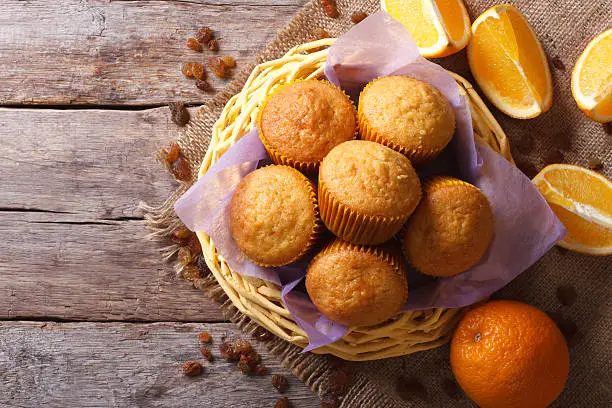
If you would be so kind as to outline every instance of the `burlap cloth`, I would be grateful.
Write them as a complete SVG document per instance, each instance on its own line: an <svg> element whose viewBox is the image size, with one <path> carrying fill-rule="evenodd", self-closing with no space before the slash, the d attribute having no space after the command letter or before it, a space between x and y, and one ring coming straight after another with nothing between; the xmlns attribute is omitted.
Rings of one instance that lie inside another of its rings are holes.
<svg viewBox="0 0 612 408"><path fill-rule="evenodd" d="M612 172L612 137L602 125L588 120L576 107L570 92L570 79L572 67L589 40L607 29L612 19L612 7L608 0L579 1L573 0L519 0L511 2L522 10L537 33L549 58L554 84L554 99L552 109L538 118L529 120L514 120L491 108L510 140L514 157L520 168L531 176L547 163L560 162L586 166L589 159L599 159L604 165L602 172L609 178ZM585 256L554 248L539 262L493 297L521 300L549 312L558 322L568 338L571 354L571 370L566 389L553 406L560 407L612 407L611 357L612 297L609 280L612 275L612 259ZM448 346L403 357L363 363L343 363L329 357L300 353L300 349L278 339L266 339L267 346L299 377L321 395L334 391L338 394L346 394L342 399L342 407L465 407L475 406L453 385ZM333 36L339 36L351 27L350 15L355 11L376 12L379 8L379 0L337 1L342 15L336 20L324 16L316 0L305 5L263 52L257 62L279 57L293 46L313 39L313 28L326 28ZM253 66L248 66L228 87L200 110L178 142L189 160L194 176L207 149L212 127L227 100L240 89ZM191 184L187 183L180 186L161 207L145 207L153 237L166 238L179 224L171 205ZM232 306L212 277L203 269L202 277L194 283L219 300L231 319L248 332L256 328ZM436 62L462 75L476 85L468 70L464 51ZM472 20L499 0L467 0L467 6ZM557 296L559 287L573 288L578 296L572 305L562 305ZM348 391L343 389L345 374L351 379ZM171 255L176 248L167 247L166 255Z"/></svg>

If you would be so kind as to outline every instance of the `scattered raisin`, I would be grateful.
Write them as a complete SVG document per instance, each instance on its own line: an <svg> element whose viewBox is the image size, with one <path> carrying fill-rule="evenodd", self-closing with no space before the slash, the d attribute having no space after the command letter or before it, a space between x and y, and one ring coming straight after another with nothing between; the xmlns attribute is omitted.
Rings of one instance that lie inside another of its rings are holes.
<svg viewBox="0 0 612 408"><path fill-rule="evenodd" d="M455 380L449 378L445 378L442 383L442 388L446 395L450 398L454 400L460 399L461 395L459 388Z"/></svg>
<svg viewBox="0 0 612 408"><path fill-rule="evenodd" d="M338 13L337 5L335 0L320 0L320 3L322 8L327 16L331 18L335 18L339 16L339 11Z"/></svg>
<svg viewBox="0 0 612 408"><path fill-rule="evenodd" d="M195 38L191 37L189 39L188 37L186 44L188 48L199 52L203 50L202 49L200 42Z"/></svg>
<svg viewBox="0 0 612 408"><path fill-rule="evenodd" d="M226 66L223 62L221 58L217 57L212 57L208 59L208 66L212 73L218 77L222 78L225 77L226 73Z"/></svg>
<svg viewBox="0 0 612 408"><path fill-rule="evenodd" d="M194 63L192 62L186 62L182 64L181 69L182 74L186 77L191 78L193 77L193 71Z"/></svg>
<svg viewBox="0 0 612 408"><path fill-rule="evenodd" d="M202 367L200 363L195 361L189 361L183 364L183 371L186 376L194 377L195 376L200 376Z"/></svg>
<svg viewBox="0 0 612 408"><path fill-rule="evenodd" d="M219 50L219 45L217 40L212 40L208 42L208 46L210 50L215 52Z"/></svg>
<svg viewBox="0 0 612 408"><path fill-rule="evenodd" d="M364 20L364 19L368 17L368 14L362 11L357 11L351 15L351 22L352 20L353 24L357 24Z"/></svg>
<svg viewBox="0 0 612 408"><path fill-rule="evenodd" d="M168 152L167 153L166 157L166 161L170 164L174 163L178 158L180 154L180 149L177 143L172 143Z"/></svg>
<svg viewBox="0 0 612 408"><path fill-rule="evenodd" d="M188 229L189 228L183 227L173 232L172 237L173 241L174 241L181 244L187 242L193 234L193 232Z"/></svg>
<svg viewBox="0 0 612 408"><path fill-rule="evenodd" d="M233 57L228 55L224 55L226 56L222 56L221 59L225 66L229 68L234 68L236 65L236 63Z"/></svg>
<svg viewBox="0 0 612 408"><path fill-rule="evenodd" d="M417 379L413 378L400 377L397 381L396 386L396 390L399 396L403 399L409 401L413 400L415 397L423 400L427 400L427 392L424 386Z"/></svg>
<svg viewBox="0 0 612 408"><path fill-rule="evenodd" d="M206 72L202 63L196 62L193 67L192 74L193 72L193 77L197 79L202 80L206 78Z"/></svg>
<svg viewBox="0 0 612 408"><path fill-rule="evenodd" d="M192 234L192 235L189 240L187 245L194 256L198 254L202 253L201 246L201 244L199 240L195 234Z"/></svg>
<svg viewBox="0 0 612 408"><path fill-rule="evenodd" d="M604 130L608 135L612 135L612 122L609 122L602 124Z"/></svg>
<svg viewBox="0 0 612 408"><path fill-rule="evenodd" d="M178 253L177 257L180 263L185 266L190 265L193 261L193 259L191 251L186 247L181 247L178 252Z"/></svg>
<svg viewBox="0 0 612 408"><path fill-rule="evenodd" d="M204 347L200 348L200 352L210 363L213 359L213 357L211 351L207 348Z"/></svg>
<svg viewBox="0 0 612 408"><path fill-rule="evenodd" d="M564 71L566 70L566 68L562 60L557 56L556 56L552 58L552 64L555 68L559 70Z"/></svg>
<svg viewBox="0 0 612 408"><path fill-rule="evenodd" d="M190 118L189 111L185 108L185 104L181 102L170 102L169 106L171 113L171 118L174 123L180 126L185 126L189 122ZM176 163L176 159L175 161L172 163Z"/></svg>
<svg viewBox="0 0 612 408"><path fill-rule="evenodd" d="M193 281L201 277L200 269L197 267L193 265L189 265L184 267L181 271L181 277L186 280L191 281Z"/></svg>
<svg viewBox="0 0 612 408"><path fill-rule="evenodd" d="M238 367L243 374L250 374L255 367L256 366L252 365L247 356L243 355L241 355L238 363Z"/></svg>
<svg viewBox="0 0 612 408"><path fill-rule="evenodd" d="M280 392L278 393L284 393L287 389L289 384L287 378L281 375L273 375L272 379L272 383L275 388Z"/></svg>
<svg viewBox="0 0 612 408"><path fill-rule="evenodd" d="M573 305L577 298L577 294L575 290L572 286L566 285L562 285L557 288L556 293L557 298L561 304L565 306L569 306Z"/></svg>
<svg viewBox="0 0 612 408"><path fill-rule="evenodd" d="M191 174L188 162L183 156L179 156L179 158L173 163L172 168L172 172L176 179L180 181L185 181L189 180ZM195 250L191 252L197 253Z"/></svg>
<svg viewBox="0 0 612 408"><path fill-rule="evenodd" d="M291 406L289 401L287 397L282 397L275 403L274 408L290 408Z"/></svg>
<svg viewBox="0 0 612 408"><path fill-rule="evenodd" d="M234 343L234 352L240 354L249 354L253 350L251 345L247 340L241 339L237 339Z"/></svg>
<svg viewBox="0 0 612 408"><path fill-rule="evenodd" d="M201 342L205 343L209 343L212 341L212 337L211 336L208 332L204 331L198 334L198 341Z"/></svg>
<svg viewBox="0 0 612 408"><path fill-rule="evenodd" d="M267 374L268 372L268 368L261 364L259 364L255 367L254 372L254 374L258 376L263 376Z"/></svg>
<svg viewBox="0 0 612 408"><path fill-rule="evenodd" d="M212 32L210 28L206 26L203 27L202 26L194 36L197 41L202 44L207 44L212 38Z"/></svg>
<svg viewBox="0 0 612 408"><path fill-rule="evenodd" d="M324 408L339 408L340 404L338 397L330 393L324 394L321 400L321 407Z"/></svg>
<svg viewBox="0 0 612 408"><path fill-rule="evenodd" d="M195 82L195 86L200 90L204 92L210 91L211 90L211 86L210 85L206 80L198 79Z"/></svg>
<svg viewBox="0 0 612 408"><path fill-rule="evenodd" d="M219 346L219 350L222 358L226 360L227 361L232 361L236 360L236 355L234 354L234 350L233 346L230 342L224 341Z"/></svg>
<svg viewBox="0 0 612 408"><path fill-rule="evenodd" d="M603 169L603 163L597 158L589 158L588 160L587 167L592 170L597 171L599 171Z"/></svg>
<svg viewBox="0 0 612 408"><path fill-rule="evenodd" d="M331 37L328 31L325 30L321 28L316 28L314 31L314 35L317 40L328 38L330 38Z"/></svg>

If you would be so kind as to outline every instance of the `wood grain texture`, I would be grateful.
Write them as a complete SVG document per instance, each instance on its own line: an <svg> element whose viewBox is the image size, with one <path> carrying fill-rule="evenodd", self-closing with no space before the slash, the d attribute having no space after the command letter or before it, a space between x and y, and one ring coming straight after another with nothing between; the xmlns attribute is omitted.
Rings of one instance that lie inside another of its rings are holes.
<svg viewBox="0 0 612 408"><path fill-rule="evenodd" d="M185 40L202 26L207 24L213 28L220 43L219 55L231 55L238 61L238 69L255 56L272 39L274 35L307 0L241 0L237 1L217 0L206 1L154 0L130 1L61 0L52 2L41 0L22 1L8 0L2 2L0 21L0 105L35 104L65 105L72 104L107 105L155 105L164 104L171 100L181 100L200 105L211 98L214 92L204 93L180 73L180 65L187 61L203 61L215 54L208 50L200 53L185 48ZM224 82L215 78L212 83L216 90L222 89Z"/></svg>
<svg viewBox="0 0 612 408"><path fill-rule="evenodd" d="M271 383L271 375L260 377L248 377L241 374L234 363L226 362L220 358L218 347L223 336L239 336L237 329L232 324L162 324L14 322L3 322L0 326L0 405L6 407L156 407L208 407L212 408L271 407L280 396ZM272 374L277 373L286 375L290 385L286 394L297 408L320 408L320 401L311 390L279 365L275 358L265 351L265 347L252 341ZM197 333L207 330L214 338L211 347L215 360L211 363L206 362L200 354ZM182 363L192 360L202 361L205 368L201 377L186 377L182 372Z"/></svg>
<svg viewBox="0 0 612 408"><path fill-rule="evenodd" d="M170 267L161 262L156 243L145 241L146 228L136 207L140 199L160 204L175 187L175 182L151 156L156 145L163 145L178 136L180 129L170 121L167 107L143 111L0 109L0 182L2 186L0 197L0 302L0 318L52 318L74 320L219 321L224 319L216 304L204 294L176 277Z"/></svg>

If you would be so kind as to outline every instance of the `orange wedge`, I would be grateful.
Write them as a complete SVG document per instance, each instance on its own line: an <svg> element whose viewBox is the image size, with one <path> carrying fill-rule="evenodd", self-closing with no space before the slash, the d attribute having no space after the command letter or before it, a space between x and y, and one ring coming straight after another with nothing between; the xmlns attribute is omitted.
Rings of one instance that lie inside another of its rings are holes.
<svg viewBox="0 0 612 408"><path fill-rule="evenodd" d="M553 210L568 230L568 235L557 245L581 253L596 255L612 255L612 182L600 174L582 167L563 164L554 164L546 167L532 180L548 202Z"/></svg>
<svg viewBox="0 0 612 408"><path fill-rule="evenodd" d="M509 5L499 5L489 9L476 19L472 26L472 39L468 47L468 59L471 71L479 86L491 102L501 111L512 117L523 119L536 117L550 108L553 94L551 76L546 56L536 35L521 12L516 7Z"/></svg>
<svg viewBox="0 0 612 408"><path fill-rule="evenodd" d="M577 61L572 73L571 90L578 106L587 116L593 120L604 123L612 121L612 29L609 29L598 36L589 43Z"/></svg>
<svg viewBox="0 0 612 408"><path fill-rule="evenodd" d="M470 38L470 22L468 14L462 0L381 0L381 8L403 24L409 31L423 56L429 58L437 58L453 54L466 47Z"/></svg>

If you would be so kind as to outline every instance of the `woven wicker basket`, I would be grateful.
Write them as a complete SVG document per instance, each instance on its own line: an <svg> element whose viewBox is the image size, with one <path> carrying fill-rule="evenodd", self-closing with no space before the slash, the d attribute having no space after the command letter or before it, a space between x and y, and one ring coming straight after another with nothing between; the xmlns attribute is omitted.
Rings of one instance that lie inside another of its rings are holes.
<svg viewBox="0 0 612 408"><path fill-rule="evenodd" d="M229 100L214 127L211 142L199 172L199 178L237 141L255 125L258 112L265 97L278 85L298 79L322 78L327 55L327 48L320 48L332 45L335 39L324 39L292 48L283 58L259 64L253 71L240 92ZM378 359L408 354L437 347L445 343L461 314L461 309L437 309L402 313L386 323L373 327L353 327L341 340L312 351L316 353L330 353L346 360L360 361ZM198 231L206 263L219 283L233 303L240 311L277 336L301 347L305 347L309 343L306 334L294 321L280 299L281 292L278 286L261 280L242 276L229 268L226 262L217 252L213 242L205 233ZM504 133L488 109L469 83L458 75L451 73L467 97L471 111L475 136L511 161L510 148Z"/></svg>

